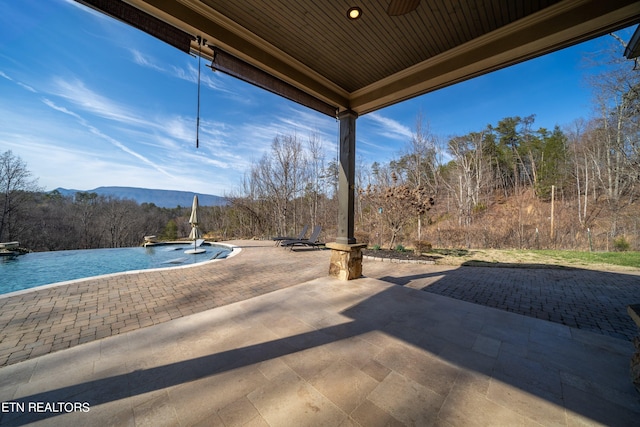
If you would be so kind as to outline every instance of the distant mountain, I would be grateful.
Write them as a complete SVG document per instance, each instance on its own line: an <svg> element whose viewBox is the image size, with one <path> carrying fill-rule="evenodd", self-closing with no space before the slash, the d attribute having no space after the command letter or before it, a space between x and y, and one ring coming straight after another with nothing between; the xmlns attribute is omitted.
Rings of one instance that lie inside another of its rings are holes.
<svg viewBox="0 0 640 427"><path fill-rule="evenodd" d="M219 196L182 191L151 189L128 187L100 187L87 191L59 188L55 189L65 196L73 196L78 192L87 192L105 196L111 196L116 198L134 200L140 204L145 203L152 203L159 207L168 208L174 208L178 206L186 207L190 207L193 201L194 194L197 194L200 206L219 206L226 205L227 202L225 198Z"/></svg>

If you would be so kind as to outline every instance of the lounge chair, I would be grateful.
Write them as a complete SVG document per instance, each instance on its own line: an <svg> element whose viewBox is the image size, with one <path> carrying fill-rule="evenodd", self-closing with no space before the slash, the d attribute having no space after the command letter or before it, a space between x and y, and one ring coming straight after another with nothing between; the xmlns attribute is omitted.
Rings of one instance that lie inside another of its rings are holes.
<svg viewBox="0 0 640 427"><path fill-rule="evenodd" d="M305 239L305 234L306 236L309 227L308 225L304 225L303 229L297 237L273 237L272 240L276 241L275 245L278 246L282 241L303 240Z"/></svg>
<svg viewBox="0 0 640 427"><path fill-rule="evenodd" d="M281 242L281 246L287 247L291 250L295 245L308 246L315 247L316 248L320 246L324 246L324 243L319 242L319 237L322 227L320 226L315 226L311 235L308 239L298 239L286 240Z"/></svg>

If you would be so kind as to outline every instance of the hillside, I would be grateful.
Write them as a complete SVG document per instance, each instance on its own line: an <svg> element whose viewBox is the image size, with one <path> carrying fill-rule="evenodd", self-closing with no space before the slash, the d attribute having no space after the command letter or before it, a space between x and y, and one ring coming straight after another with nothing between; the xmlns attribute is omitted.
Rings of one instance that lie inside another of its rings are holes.
<svg viewBox="0 0 640 427"><path fill-rule="evenodd" d="M90 190L86 190L86 192L93 193L104 196L111 196L116 198L133 200L140 204L145 203L152 203L159 207L170 208L191 206L194 194L197 194L200 206L220 206L226 204L226 199L220 196L181 191L153 189L149 189L130 187L113 187L100 187ZM57 188L56 190L65 196L72 196L79 192L83 192L83 190Z"/></svg>

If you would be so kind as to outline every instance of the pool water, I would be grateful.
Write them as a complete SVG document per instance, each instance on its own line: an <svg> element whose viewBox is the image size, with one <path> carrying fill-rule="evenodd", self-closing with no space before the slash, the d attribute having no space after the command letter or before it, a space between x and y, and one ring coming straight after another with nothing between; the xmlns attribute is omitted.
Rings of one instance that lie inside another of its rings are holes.
<svg viewBox="0 0 640 427"><path fill-rule="evenodd" d="M105 249L74 250L30 253L18 256L0 256L0 294L27 289L38 286L71 280L127 271L189 265L227 256L232 250L226 246L211 245L205 244L198 248L206 251L199 254L185 254L184 250L193 249L193 245L185 244L170 244L157 246Z"/></svg>

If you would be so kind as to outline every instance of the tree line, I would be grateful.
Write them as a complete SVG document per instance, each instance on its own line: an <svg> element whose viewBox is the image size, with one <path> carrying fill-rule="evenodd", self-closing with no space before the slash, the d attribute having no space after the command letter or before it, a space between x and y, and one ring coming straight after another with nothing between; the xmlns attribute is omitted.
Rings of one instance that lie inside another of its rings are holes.
<svg viewBox="0 0 640 427"><path fill-rule="evenodd" d="M587 120L578 119L563 128L546 129L535 126L535 115L507 117L474 132L443 138L432 133L428 121L418 112L414 131L404 150L387 163L360 164L357 169L356 230L358 240L381 246L428 244L451 247L554 248L601 250L640 248L640 134L640 74L634 61L625 60L620 53L620 44L604 51L597 63L605 70L591 78L595 116ZM335 160L326 161L313 135L305 144L296 134L275 137L270 151L252 167L239 194L230 201L244 219L245 234L263 236L295 232L304 224L323 224L328 241L335 236L337 166Z"/></svg>
<svg viewBox="0 0 640 427"><path fill-rule="evenodd" d="M418 112L412 136L401 153L388 162L366 165L359 159L356 175L356 239L376 245L393 247L397 245L481 248L556 248L602 250L640 248L640 77L634 63L619 58L619 48L608 51L606 71L592 78L594 118L576 120L568 126L549 129L535 127L535 115L507 117L476 131L444 138L431 132L428 119ZM1 194L0 241L18 240L33 251L139 245L149 233L171 240L188 236L190 207L170 209L81 192L72 197L42 192L22 161L9 151L0 156L0 188ZM338 166L335 159L327 158L323 141L314 133L305 138L294 133L274 136L270 149L245 174L241 186L226 196L227 206L201 207L201 228L211 239L256 238L297 234L303 225L323 225L323 239L330 241L336 236Z"/></svg>
<svg viewBox="0 0 640 427"><path fill-rule="evenodd" d="M41 191L24 161L9 151L0 154L0 242L19 241L22 247L34 251L105 248L139 246L144 240L144 236L153 235L165 240L175 240L187 237L191 229L189 222L191 207L162 208L150 203L139 204L135 201L99 195L93 192L79 192L71 196L65 196L56 190L49 192ZM200 207L199 216L202 229L220 232L219 239L226 238L226 215L224 207Z"/></svg>
<svg viewBox="0 0 640 427"><path fill-rule="evenodd" d="M640 195L639 72L635 62L623 59L617 36L594 64L606 67L588 82L593 90L595 116L588 120L578 119L564 128L545 129L535 126L535 115L507 117L474 132L443 138L432 133L427 119L418 113L412 136L402 153L387 163L359 164L357 171L356 228L358 240L381 246L410 245L425 241L437 246L515 248L563 248L601 250L640 248L640 210L637 202ZM270 151L251 169L238 196L231 199L248 228L244 234L264 236L294 232L304 224L323 224L328 241L335 235L337 168L335 160L326 161L313 135L306 143L294 134L275 137Z"/></svg>

